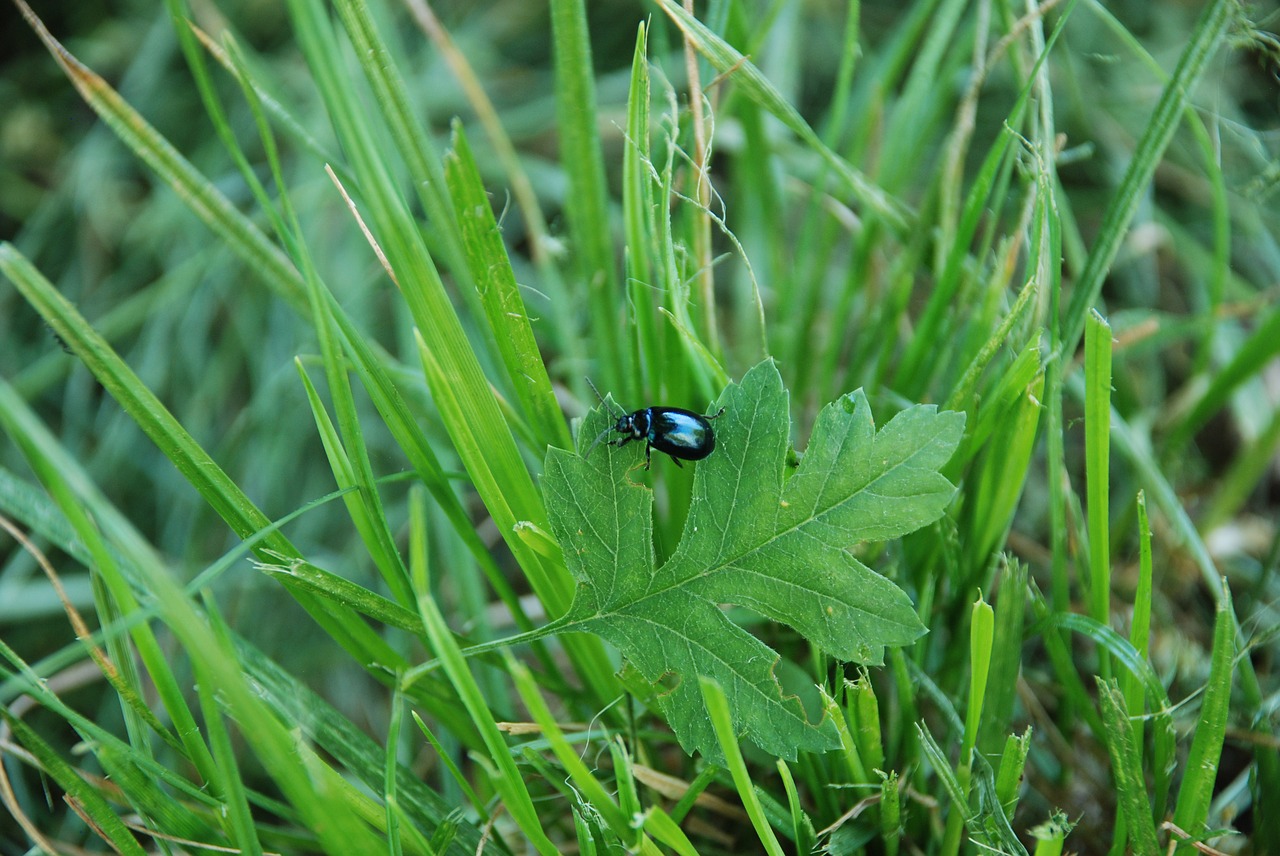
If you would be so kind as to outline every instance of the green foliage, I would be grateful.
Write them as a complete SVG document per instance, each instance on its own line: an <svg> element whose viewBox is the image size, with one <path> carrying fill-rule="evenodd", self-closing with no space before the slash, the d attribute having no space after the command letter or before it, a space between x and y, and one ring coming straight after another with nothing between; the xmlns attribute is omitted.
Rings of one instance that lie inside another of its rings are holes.
<svg viewBox="0 0 1280 856"><path fill-rule="evenodd" d="M1223 836L1244 856L1280 851L1280 753L1274 746L1280 553L1272 462L1280 445L1280 410L1266 373L1278 350L1277 147L1268 105L1279 57L1274 21L1233 0L1180 4L929 0L893 5L656 0L637 12L574 0L474 4L345 0L253 4L127 1L55 15L14 0L29 26L9 28L0 70L0 529L0 614L0 744L5 754L0 851L170 850L302 853L961 853L1162 852ZM631 406L725 407L712 456L679 469L661 454L641 473L642 444L583 451L612 422L581 382L585 374Z"/></svg>
<svg viewBox="0 0 1280 856"><path fill-rule="evenodd" d="M857 543L898 537L937 520L955 492L938 471L954 452L964 425L963 415L921 405L901 412L877 433L865 396L858 391L824 408L798 466L788 467L789 409L779 373L771 361L757 365L719 398L715 453L696 465L690 510L679 545L661 567L655 567L652 539L652 492L628 481L643 443L613 448L589 460L564 450L549 450L543 484L552 526L579 586L564 627L597 633L615 644L650 681L674 683L663 695L663 708L684 748L718 758L695 676L711 678L725 689L736 728L773 755L794 759L798 750L817 751L835 746L833 723L810 724L799 700L785 696L774 672L779 655L732 623L718 604L735 603L794 628L822 650L846 662L881 663L884 647L909 644L925 631L907 595L847 552ZM579 433L580 452L614 419L597 409Z"/></svg>

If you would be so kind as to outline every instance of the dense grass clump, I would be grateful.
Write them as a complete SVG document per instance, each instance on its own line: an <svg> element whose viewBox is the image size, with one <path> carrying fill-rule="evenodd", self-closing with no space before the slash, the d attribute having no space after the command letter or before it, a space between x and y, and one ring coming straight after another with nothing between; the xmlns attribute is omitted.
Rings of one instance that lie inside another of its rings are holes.
<svg viewBox="0 0 1280 856"><path fill-rule="evenodd" d="M1280 747L1276 743L1280 281L1276 13L1226 0L1187 4L923 0L902 5L738 2L395 4L293 0L286 4L133 3L52 9L13 0L25 21L0 30L0 612L0 850L294 853L1045 853L1280 852ZM642 441L592 447L625 414L661 404L715 417L713 452L678 463Z"/></svg>

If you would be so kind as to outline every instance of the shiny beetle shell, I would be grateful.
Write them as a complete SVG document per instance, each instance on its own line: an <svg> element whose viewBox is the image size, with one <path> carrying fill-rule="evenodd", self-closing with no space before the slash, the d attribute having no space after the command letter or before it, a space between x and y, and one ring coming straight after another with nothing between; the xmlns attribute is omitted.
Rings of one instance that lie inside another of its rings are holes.
<svg viewBox="0 0 1280 856"><path fill-rule="evenodd" d="M661 406L652 406L629 413L620 412L614 425L599 434L587 452L587 457L612 431L622 435L610 441L608 445L621 446L633 441L645 441L645 469L650 469L652 449L667 454L680 467L682 460L701 461L715 449L715 436L710 421L722 415L724 408L712 416L706 416L681 408ZM588 380L603 406L609 407L588 378Z"/></svg>

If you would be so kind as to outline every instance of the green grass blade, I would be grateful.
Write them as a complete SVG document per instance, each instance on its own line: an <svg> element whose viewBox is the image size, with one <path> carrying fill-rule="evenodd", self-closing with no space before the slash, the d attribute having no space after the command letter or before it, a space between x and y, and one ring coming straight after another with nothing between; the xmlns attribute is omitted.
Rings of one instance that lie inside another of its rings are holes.
<svg viewBox="0 0 1280 856"><path fill-rule="evenodd" d="M1151 814L1136 736L1132 727L1124 697L1115 682L1095 677L1104 725L1106 729L1106 742L1111 760L1111 769L1124 822L1122 828L1128 833L1128 842L1135 856L1158 856L1159 847ZM1117 836L1123 834L1117 824ZM1121 841L1118 837L1115 843L1119 845Z"/></svg>
<svg viewBox="0 0 1280 856"><path fill-rule="evenodd" d="M800 796L790 769L784 760L778 759L775 764L783 784L787 798L791 816L793 837L797 853L812 853L816 842L816 836L811 820L802 807Z"/></svg>
<svg viewBox="0 0 1280 856"><path fill-rule="evenodd" d="M464 398L465 391L449 388L449 369L436 360L438 352L428 347L420 332L416 337L422 362L428 382L433 387L433 398L448 422L454 423L454 444L462 460L468 464L469 475L503 534L512 538L522 548L516 554L526 576L551 615L556 616L567 610L571 599L572 585L564 569L555 567L525 545L515 532L516 524L530 518L521 516L516 504L520 500L503 489L511 481L526 481L529 477L522 464L512 464L498 453L503 446L518 460L513 438L504 420L481 421L468 425L466 415L474 401ZM539 509L539 517L531 521L540 528L550 529ZM518 466L518 473L511 471Z"/></svg>
<svg viewBox="0 0 1280 856"><path fill-rule="evenodd" d="M914 216L904 204L890 196L823 143L821 139L789 101L768 80L753 63L673 0L657 0L662 9L682 31L700 53L722 74L731 73L750 98L779 120L821 156L857 199L899 235L906 233Z"/></svg>
<svg viewBox="0 0 1280 856"><path fill-rule="evenodd" d="M553 390L496 220L461 123L454 121L451 151L445 157L445 174L456 217L461 227L466 259L478 289L483 309L510 382L528 420L534 425L538 451L548 445L570 447L572 440Z"/></svg>
<svg viewBox="0 0 1280 856"><path fill-rule="evenodd" d="M213 507L244 538L271 523L235 486L100 336L64 297L9 244L0 246L0 269L82 360L85 365L157 445L202 492ZM268 546L285 549L284 540L277 535Z"/></svg>
<svg viewBox="0 0 1280 856"><path fill-rule="evenodd" d="M65 480L78 476L77 468L30 424L21 436L28 441L23 450L66 514L92 513L92 531L101 530L103 537L111 540L138 574L138 583L155 599L157 612L190 658L198 683L215 689L229 716L235 720L254 752L304 820L330 849L339 850L339 840L356 847L367 846L367 829L361 826L352 813L352 805L336 788L339 782L331 770L316 762L305 776L298 767L299 747L285 725L268 711L257 691L250 688L243 666L224 646L148 545L81 478L74 487ZM181 703L170 711L181 720L178 730L190 744L202 747L193 758L200 761L208 755L199 742L200 731ZM157 683L175 683L167 668L156 670ZM211 769L205 781L216 781L219 774ZM81 527L82 535L91 530Z"/></svg>
<svg viewBox="0 0 1280 856"><path fill-rule="evenodd" d="M1217 130L1208 129L1198 110L1188 105L1183 116L1198 148L1203 164L1203 174L1208 183L1212 201L1212 252L1204 264L1197 267L1208 271L1195 322L1196 331L1199 339L1196 363L1201 369L1206 364L1217 327L1215 315L1223 300L1226 285L1232 274L1231 255L1232 210L1230 206ZM1167 83L1168 75L1160 64L1139 42L1135 35L1103 4L1094 0L1089 4L1091 13L1098 17L1116 39L1157 79ZM1178 246L1187 248L1195 242L1185 242L1178 238ZM1173 225L1175 231L1183 231L1181 225Z"/></svg>
<svg viewBox="0 0 1280 856"><path fill-rule="evenodd" d="M528 234L529 254L541 281L540 288L549 298L547 336L566 352L569 361L576 364L585 363L583 338L574 331L577 323L575 315L566 309L574 301L570 298L556 255L560 240L551 235L533 183L514 142L477 72L425 0L406 0L406 4L420 26L432 40L459 83L484 131L494 155L503 172Z"/></svg>
<svg viewBox="0 0 1280 856"><path fill-rule="evenodd" d="M243 89L255 115L280 196L283 213L277 226L281 239L293 249L297 266L303 271L313 327L318 337L330 394L337 414L342 440L334 434L323 406L297 360L298 370L302 373L313 415L317 421L331 466L341 489L355 487L360 489L344 495L344 502L367 550L387 586L403 607L413 603L405 567L398 554L380 497L348 377L348 365L342 352L337 325L329 312L328 290L322 284L302 235L301 225L287 189L277 151L265 117L250 87Z"/></svg>
<svg viewBox="0 0 1280 856"><path fill-rule="evenodd" d="M386 750L300 680L241 638L235 642L237 657L266 704L280 720L292 724L304 739L335 759L356 780L371 792L380 792L386 781ZM399 805L415 826L424 831L435 831L451 823L450 816L456 806L443 798L406 765L400 764L397 769L396 789L399 796ZM447 683L440 681L430 681L427 693L414 693L409 699L451 733L458 736L466 750L478 749L483 745ZM479 845L482 833L473 824L464 821L454 824L456 837L473 852Z"/></svg>
<svg viewBox="0 0 1280 856"><path fill-rule="evenodd" d="M95 520L94 511L100 517L110 508L85 475L7 384L0 380L0 424L20 450L60 510L86 554L86 562L105 591L97 600L110 606L98 616L110 638L115 639L114 656L124 674L115 680L127 687L121 699L139 701L144 698L140 677L132 667L134 657L114 625L132 619L140 609L134 592L146 589L127 559L113 548L101 530L101 520ZM199 735L196 719L186 703L168 657L149 625L141 623L129 627L129 638L174 727L189 761L207 778L215 776L213 759ZM149 728L156 716L142 715L127 705L124 710L131 741L149 752ZM168 731L157 731L168 739Z"/></svg>
<svg viewBox="0 0 1280 856"><path fill-rule="evenodd" d="M145 856L146 850L139 845L133 834L95 787L87 782L44 741L35 730L10 712L7 706L0 706L0 714L18 742L38 759L42 771L55 781L78 806L92 823L100 836L117 852L126 856Z"/></svg>
<svg viewBox="0 0 1280 856"><path fill-rule="evenodd" d="M1136 500L1139 546L1138 583L1134 598L1129 641L1141 656L1149 659L1149 649L1153 586L1153 574L1150 533L1144 493L1140 491ZM1126 708L1137 716L1143 712L1145 693L1141 683L1130 673L1121 676L1120 684ZM1135 752L1142 758L1144 723L1139 719L1133 722Z"/></svg>
<svg viewBox="0 0 1280 856"><path fill-rule="evenodd" d="M395 274L420 335L418 339L431 394L466 469L506 543L527 575L541 583L539 593L551 614L559 615L567 606L572 584L563 568L545 568L515 534L515 523L526 519L544 527L546 522L541 500L507 425L415 221L389 174L383 153L359 104L352 82L332 59L342 54L325 9L317 0L293 0L289 5L302 47L364 195L368 220Z"/></svg>
<svg viewBox="0 0 1280 856"><path fill-rule="evenodd" d="M663 340L659 330L661 320L653 295L660 292L656 273L662 254L654 188L659 182L654 170L651 140L651 85L648 61L648 29L642 23L638 30L632 64L627 106L627 136L622 165L623 221L626 243L625 257L628 301L628 319L635 329L631 337L633 363L638 374L636 389L657 389L663 374Z"/></svg>
<svg viewBox="0 0 1280 856"><path fill-rule="evenodd" d="M208 731L210 747L218 763L217 791L221 796L226 817L223 822L236 848L251 854L263 854L263 848L257 832L242 771L238 759L235 743L228 731L217 698L217 685L202 683L197 686L204 728ZM169 829L167 824L160 828ZM225 626L220 628L225 634Z"/></svg>
<svg viewBox="0 0 1280 856"><path fill-rule="evenodd" d="M428 227L433 241L439 245L455 276L460 279L459 288L465 294L472 289L459 228L447 193L443 166L435 145L423 124L420 102L413 101L365 0L340 0L334 4L378 103L379 114L385 121L398 153L409 171L413 186L428 218Z"/></svg>
<svg viewBox="0 0 1280 856"><path fill-rule="evenodd" d="M293 560L259 561L255 563L258 569L275 579L313 594L323 599L350 609L383 625L421 635L422 625L416 613L406 609L395 602L366 588L303 560Z"/></svg>
<svg viewBox="0 0 1280 856"><path fill-rule="evenodd" d="M468 780L434 734L418 714L414 712L413 717L420 730L427 739L440 761L448 771L450 776L461 792L466 798L467 802L477 814L481 822L487 825L490 821L490 816L484 801L476 793Z"/></svg>
<svg viewBox="0 0 1280 856"><path fill-rule="evenodd" d="M783 856L782 848L767 819L741 752L731 719L727 700L718 684L707 678L699 676L702 693L717 739L738 794L764 850L770 856Z"/></svg>
<svg viewBox="0 0 1280 856"><path fill-rule="evenodd" d="M608 743L614 775L614 784L620 816L634 818L642 813L641 803L634 773L634 763L630 756L620 735L616 735ZM632 830L623 828L621 840L632 850L643 849L644 841L641 829Z"/></svg>
<svg viewBox="0 0 1280 856"><path fill-rule="evenodd" d="M225 69L241 78L242 85L248 85L253 91L253 98L258 102L280 132L302 150L308 153L314 162L328 164L346 185L354 182L339 154L326 147L309 132L297 118L269 93L256 64L250 69L251 61L244 55L242 46L232 41L229 33L223 33L225 41L235 44L241 55L234 64L229 53L207 33L191 23L194 17L179 4L180 0L166 0L187 61L197 79L209 77L200 54L190 49L181 31L187 31L197 39L205 51ZM219 117L223 110L212 94L205 96L203 85L198 82L206 111L215 125L228 119ZM226 148L239 164L239 146L227 139ZM261 186L246 175L246 179L257 196Z"/></svg>
<svg viewBox="0 0 1280 856"><path fill-rule="evenodd" d="M173 24L173 28L188 66L191 71L205 111L228 154L232 157L246 183L266 211L272 212L273 208L267 197L266 191L237 140L233 129L217 94L200 46L200 38L188 23L190 15L183 0L164 0ZM243 65L239 63L233 65L225 52L220 52L220 57L234 73L242 86L247 83ZM229 33L226 38L230 41Z"/></svg>
<svg viewBox="0 0 1280 856"><path fill-rule="evenodd" d="M1035 306L1035 299L1039 291L1034 281L1025 284L1016 300L994 332L987 339L966 368L964 373L956 384L944 407L949 410L965 410L972 418L978 384L983 374L988 368L1015 328L1026 322Z"/></svg>
<svg viewBox="0 0 1280 856"><path fill-rule="evenodd" d="M1224 578L1221 584L1215 620L1209 675L1198 720L1185 766L1186 772L1179 790L1172 823L1198 840L1204 834L1221 758L1230 707L1231 681L1235 657L1235 625L1230 590ZM1190 844L1179 844L1179 852L1193 850Z"/></svg>
<svg viewBox="0 0 1280 856"><path fill-rule="evenodd" d="M343 417L344 433L351 441L348 445L339 437L301 361L295 358L295 365L302 380L325 452L339 489L344 491L343 500L353 523L388 588L396 595L400 605L412 602L411 590L381 503L355 411L355 405L345 372L345 361L330 336L321 335L331 393ZM320 316L319 322L327 328L329 319ZM317 296L317 316L324 315ZM348 451L348 446L356 446L354 457Z"/></svg>
<svg viewBox="0 0 1280 856"><path fill-rule="evenodd" d="M1091 312L1085 330L1085 438L1088 512L1090 614L1098 623L1107 624L1110 618L1110 537L1109 522L1110 458L1111 340L1111 326L1095 312ZM1108 677L1109 673L1104 661L1103 675Z"/></svg>
<svg viewBox="0 0 1280 856"><path fill-rule="evenodd" d="M963 0L942 0L934 9L913 57L901 91L897 96L884 133L884 142L895 155L881 165L879 178L888 188L898 188L931 156L925 148L925 140L938 138L942 110L951 105L937 96L937 81L965 73L961 65L966 53L974 57L973 62L980 63L985 60L983 45L987 37L986 28L973 25L982 21L981 17L964 15L971 5ZM941 168L936 175L943 181L956 175L951 171ZM967 51L956 50L957 43L973 42L973 48ZM966 242L947 241L948 245L964 246ZM985 183L978 181L975 186L986 192Z"/></svg>
<svg viewBox="0 0 1280 856"><path fill-rule="evenodd" d="M945 753L922 722L917 724L916 728L923 752L923 756L931 766L943 790L952 802L950 814L959 814L963 820L968 818L971 813L965 788L953 769Z"/></svg>
<svg viewBox="0 0 1280 856"><path fill-rule="evenodd" d="M1064 703L1072 707L1071 719L1082 716L1095 734L1102 734L1103 728L1100 718L1093 709L1091 696L1081 677L1081 671L1088 671L1083 664L1077 665L1071 649L1069 636L1058 632L1060 622L1074 621L1077 617L1072 613L1050 612L1049 605L1032 588L1032 606L1038 622L1044 622L1043 639L1048 657L1057 682L1064 697ZM1033 637L1041 625L1037 624L1029 631ZM1090 622L1086 615L1083 620Z"/></svg>
<svg viewBox="0 0 1280 856"><path fill-rule="evenodd" d="M0 640L0 655L12 665L12 669L0 669L4 677L3 685L6 699L26 694L43 707L55 713L80 735L142 770L155 781L162 783L193 809L218 809L219 800L206 785L202 788L164 766L149 752L136 748L115 735L112 731L69 706L50 689L50 682L45 676L61 666L50 657L41 663L27 666L10 647Z"/></svg>
<svg viewBox="0 0 1280 856"><path fill-rule="evenodd" d="M1056 611L1068 612L1071 608L1071 583L1068 571L1068 541L1067 514L1069 485L1070 481L1065 459L1065 428L1063 412L1063 365L1060 359L1048 360L1045 371L1046 417L1046 459L1045 464L1049 506L1051 597L1052 608Z"/></svg>
<svg viewBox="0 0 1280 856"><path fill-rule="evenodd" d="M858 758L864 759L866 771L884 770L886 765L883 738L881 729L879 701L868 675L861 672L857 680L845 685L847 709L853 724L855 741L858 748Z"/></svg>
<svg viewBox="0 0 1280 856"><path fill-rule="evenodd" d="M1070 630L1082 634L1100 646L1143 685L1144 689L1155 701L1153 706L1163 710L1171 709L1167 693L1158 675L1144 657L1122 636L1109 626L1100 623L1087 616L1073 613L1055 613L1046 617L1047 625Z"/></svg>
<svg viewBox="0 0 1280 856"><path fill-rule="evenodd" d="M1006 190L1017 137L1015 129L1022 125L1029 101L1035 89L1039 69L1043 66L1066 23L1075 4L1073 0L1064 11L1009 113L995 142L988 151L968 193L958 227L945 246L947 251L937 287L932 291L917 332L909 345L898 374L910 394L922 395L933 372L932 365L939 363L938 342L948 337L941 335L953 314L953 303L969 264L970 246L982 220L986 218L994 203ZM1048 168L1041 162L1036 188L1038 205L1042 216L1052 220ZM1035 241L1032 251L1043 259L1046 255L1044 247ZM1047 237L1048 229L1041 233Z"/></svg>
<svg viewBox="0 0 1280 856"><path fill-rule="evenodd" d="M526 707L542 730L543 735L555 756L568 773L575 787L601 817L603 822L624 841L629 831L629 819L619 808L618 804L593 772L583 761L577 749L569 743L546 703L529 670L508 654L506 658L507 668Z"/></svg>
<svg viewBox="0 0 1280 856"><path fill-rule="evenodd" d="M595 83L592 73L592 56L584 0L550 0L554 61L557 126L560 138L560 160L568 185L564 206L586 288L587 302L595 331L615 330L622 319L621 293L616 278L616 254L612 238L612 222L598 123ZM626 364L627 353L619 336L598 341L604 376L613 384L631 376Z"/></svg>
<svg viewBox="0 0 1280 856"><path fill-rule="evenodd" d="M961 758L968 758L977 744L978 728L986 699L994 633L994 610L980 596L971 606L970 639L970 680Z"/></svg>
<svg viewBox="0 0 1280 856"><path fill-rule="evenodd" d="M1006 816L1013 817L1018 804L1020 786L1024 778L1027 760L1031 744L1032 729L1029 725L1021 735L1009 734L1006 740L1000 758L1000 765L996 780L996 792Z"/></svg>
<svg viewBox="0 0 1280 856"><path fill-rule="evenodd" d="M197 216L243 259L248 270L258 273L269 288L296 308L301 309L306 305L299 275L283 254L162 136L120 97L104 80L81 63L55 40L23 0L16 0L28 21L85 100L131 150L175 190Z"/></svg>
<svg viewBox="0 0 1280 856"><path fill-rule="evenodd" d="M651 806L644 814L644 829L651 837L664 844L681 856L698 856L698 851L689 839L668 813L658 806Z"/></svg>
<svg viewBox="0 0 1280 856"><path fill-rule="evenodd" d="M68 301L9 244L0 244L0 271L10 278L28 301L76 353L101 384L238 536L247 539L271 525L269 520L192 437ZM362 663L398 663L403 659L356 616L340 611L331 613L297 591L299 601L332 630ZM266 560L281 556L297 558L300 554L284 536L274 531L255 547L255 554Z"/></svg>
<svg viewBox="0 0 1280 856"><path fill-rule="evenodd" d="M444 670L484 742L488 760L495 768L490 780L502 798L505 809L539 853L553 856L559 851L542 829L542 824L522 776L477 684L440 611L428 592L420 592L418 599L419 610L432 648L440 658Z"/></svg>
<svg viewBox="0 0 1280 856"><path fill-rule="evenodd" d="M404 454L461 541L483 572L491 587L509 610L518 628L523 631L533 630L533 626L511 585L504 575L495 558L478 534L423 430L391 376L386 359L380 356L331 296L330 311L342 335L345 348L367 392L400 450Z"/></svg>
<svg viewBox="0 0 1280 856"><path fill-rule="evenodd" d="M1170 481L1170 476L1155 458L1149 435L1131 427L1113 405L1111 416L1111 446L1130 462L1137 472L1144 489L1167 519L1181 546L1186 549L1199 570L1206 585L1214 581L1214 591L1217 587L1218 572L1201 535ZM1084 395L1080 378L1072 378L1068 383L1068 390L1074 395Z"/></svg>
<svg viewBox="0 0 1280 856"><path fill-rule="evenodd" d="M262 853L246 803L241 818L231 820L235 827L234 837L228 838L210 822L215 816L196 810L176 799L167 791L167 784L152 777L150 772L133 763L131 754L112 747L97 747L94 756L116 790L114 799L127 802L134 812L134 824L147 829L156 829L182 840L213 842L226 846L230 841L245 842L243 849L246 853ZM228 808L228 814L235 810Z"/></svg>
<svg viewBox="0 0 1280 856"><path fill-rule="evenodd" d="M1280 352L1280 308L1274 308L1260 321L1244 343L1238 347L1229 363L1214 375L1209 386L1199 398L1192 409L1178 422L1169 438L1167 446L1170 454L1176 454L1207 421L1224 406L1241 385L1258 375Z"/></svg>
<svg viewBox="0 0 1280 856"><path fill-rule="evenodd" d="M1004 556L996 593L994 635L991 652L990 677L987 686L981 732L977 746L985 753L994 753L1005 743L1006 732L1012 720L1022 659L1021 654L1024 639L1023 624L1027 599L1027 566L1012 557Z"/></svg>
<svg viewBox="0 0 1280 856"><path fill-rule="evenodd" d="M861 721L856 718L843 715L837 701L826 692L824 687L821 691L824 715L834 723L839 740L842 761L847 770L847 778L853 782L865 782L869 780L869 767L864 763L861 745L863 736L860 732ZM851 725L860 730L857 734L851 729Z"/></svg>
<svg viewBox="0 0 1280 856"><path fill-rule="evenodd" d="M1072 355L1085 328L1088 311L1096 301L1139 205L1186 108L1190 94L1206 65L1218 48L1237 9L1236 0L1212 0L1206 6L1150 119L1123 178L1104 214L1097 239L1074 286L1071 301L1063 321L1062 353Z"/></svg>
<svg viewBox="0 0 1280 856"><path fill-rule="evenodd" d="M983 396L978 416L958 458L978 454L977 462L969 465L970 478L974 483L969 495L965 498L961 516L962 524L968 532L968 564L974 575L965 582L971 587L983 585L977 574L990 568L992 556L1007 534L1028 476L1028 465L1033 454L1042 409L1044 374L1041 368L1041 356L1036 335L1004 371L996 387Z"/></svg>
<svg viewBox="0 0 1280 856"><path fill-rule="evenodd" d="M391 711L391 718L387 729L385 770L383 792L384 803L386 807L386 822L389 856L402 856L403 846L400 835L400 816L397 780L398 764L397 754L401 744L400 738L403 719L404 699L398 690L393 697Z"/></svg>
<svg viewBox="0 0 1280 856"><path fill-rule="evenodd" d="M268 284L299 310L306 305L301 278L285 257L201 175L112 90L99 78L74 59L32 17L32 23L88 102L136 153L154 169L230 247L242 257L249 268L262 274ZM428 478L445 507L451 511L456 527L478 555L488 556L475 541L472 527L458 506L456 498L440 478ZM424 442L409 445L418 452L415 462L427 476L439 468L429 466L423 452ZM349 344L356 335L352 326L339 315L339 320ZM360 363L367 374L374 370L367 352ZM492 561L482 561L482 567L491 567ZM390 382L377 384L385 391ZM382 400L391 400L385 393Z"/></svg>
<svg viewBox="0 0 1280 856"><path fill-rule="evenodd" d="M340 54L335 36L321 5L313 0L295 0L290 5L302 45L366 198L369 219L401 286L420 335L417 339L432 398L475 486L507 544L552 615L559 615L567 608L573 584L563 566L545 563L516 534L516 524L525 520L546 529L540 493L535 488L506 421L483 374L416 224L388 175L383 156L363 116L350 80L335 67L331 58ZM578 637L566 642L585 679L605 698L613 697L611 673L598 642Z"/></svg>

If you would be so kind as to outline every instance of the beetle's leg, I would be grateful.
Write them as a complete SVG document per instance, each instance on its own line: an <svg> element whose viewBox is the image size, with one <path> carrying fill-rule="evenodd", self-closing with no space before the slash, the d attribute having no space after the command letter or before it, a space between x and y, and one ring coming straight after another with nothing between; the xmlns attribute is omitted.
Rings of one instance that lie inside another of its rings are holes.
<svg viewBox="0 0 1280 856"><path fill-rule="evenodd" d="M706 420L711 420L717 418L725 412L725 408L721 407L719 411L715 414L710 416L705 416Z"/></svg>
<svg viewBox="0 0 1280 856"><path fill-rule="evenodd" d="M588 458L594 450L614 429L612 427L606 429L599 434L588 449L584 455L584 459ZM613 445L615 444L611 441L606 445Z"/></svg>
<svg viewBox="0 0 1280 856"><path fill-rule="evenodd" d="M679 467L683 469L683 465L681 461L673 455L669 455L674 463Z"/></svg>
<svg viewBox="0 0 1280 856"><path fill-rule="evenodd" d="M651 450L652 446L646 443L645 456L645 467L644 467L646 471L650 469L651 461Z"/></svg>

